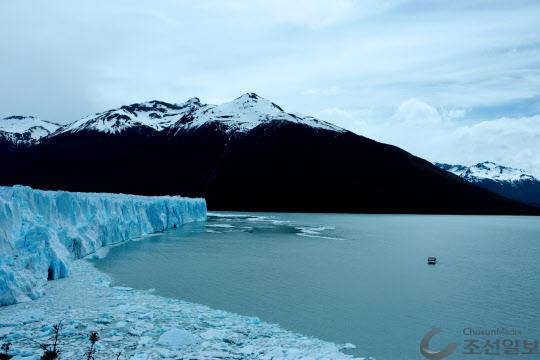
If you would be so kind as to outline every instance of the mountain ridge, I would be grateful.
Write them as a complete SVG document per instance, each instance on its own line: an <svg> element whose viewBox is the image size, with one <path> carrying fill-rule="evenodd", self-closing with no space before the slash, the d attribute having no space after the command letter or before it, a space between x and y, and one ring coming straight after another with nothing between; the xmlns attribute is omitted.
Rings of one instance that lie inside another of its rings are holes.
<svg viewBox="0 0 540 360"><path fill-rule="evenodd" d="M205 198L210 209L272 211L453 214L540 214L540 209L510 200L469 183L395 146L380 143L309 116L288 113L280 106L253 93L248 93L222 106L202 104L199 99L193 98L182 104L172 104L156 101L127 105L91 116L65 126L31 145L19 148L0 159L0 166L10 171L0 173L0 185L24 184L40 189L124 193L147 195L180 195Z"/></svg>
<svg viewBox="0 0 540 360"><path fill-rule="evenodd" d="M501 165L490 161L485 161L470 166L462 165L455 165L440 163L435 163L435 165L444 170L454 174L467 181L503 196L522 202L540 206L540 180L523 170Z"/></svg>
<svg viewBox="0 0 540 360"><path fill-rule="evenodd" d="M154 100L126 105L89 115L70 123L61 126L53 123L56 127L51 129L45 134L34 139L39 140L46 137L52 137L64 133L94 130L99 132L112 133L118 133L130 128L144 126L158 131L178 129L191 129L212 122L223 123L229 133L246 132L263 123L270 121L288 121L296 123L302 123L314 127L337 131L347 131L339 127L327 122L305 115L287 112L280 106L252 92L248 92L230 101L220 105L204 104L196 97L190 99L183 103L170 103L158 100ZM12 134L22 137L22 131L18 132L12 129ZM6 140L15 139L15 135L10 138L6 136ZM30 119L35 119L30 116L23 118ZM0 122L0 132L2 131Z"/></svg>
<svg viewBox="0 0 540 360"><path fill-rule="evenodd" d="M24 143L30 143L38 140L55 132L58 128L62 127L58 124L50 121L39 119L33 116L16 115L12 115L4 118L0 119L0 137L7 141L11 141L15 144Z"/></svg>

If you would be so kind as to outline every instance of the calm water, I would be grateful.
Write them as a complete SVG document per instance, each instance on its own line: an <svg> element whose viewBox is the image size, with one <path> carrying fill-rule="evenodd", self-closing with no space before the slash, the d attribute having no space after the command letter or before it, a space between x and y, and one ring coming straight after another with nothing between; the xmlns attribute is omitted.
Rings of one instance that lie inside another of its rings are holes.
<svg viewBox="0 0 540 360"><path fill-rule="evenodd" d="M352 343L356 345L355 355L371 356L377 359L422 359L419 350L420 339L433 327L440 327L443 331L432 339L429 347L438 351L452 341L459 347L448 359L508 358L512 356L466 355L464 328L517 329L522 333L517 336L472 337L480 340L476 345L485 346L485 340L524 339L540 339L540 218L529 217L354 215L322 214L266 214L258 213L241 216L211 216L206 224L194 224L113 248L105 259L95 261L98 268L112 275L117 284L143 289L155 289L157 294L203 304L280 324L284 328L338 343ZM436 255L439 261L435 266L426 265L426 257ZM529 355L521 358L538 359L540 355Z"/></svg>

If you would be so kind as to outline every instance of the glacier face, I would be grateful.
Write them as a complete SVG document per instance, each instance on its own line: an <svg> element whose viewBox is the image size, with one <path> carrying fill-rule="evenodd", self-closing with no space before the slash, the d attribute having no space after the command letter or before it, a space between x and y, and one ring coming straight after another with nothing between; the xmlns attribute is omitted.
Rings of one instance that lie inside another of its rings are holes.
<svg viewBox="0 0 540 360"><path fill-rule="evenodd" d="M91 193L75 193L60 191L42 191L23 186L0 187L0 305L6 305L37 298L43 293L43 286L48 279L58 279L69 275L71 261L86 256L103 246L128 240L146 234L159 231L192 221L202 221L206 219L206 203L204 199L195 199L165 196L153 197L117 194Z"/></svg>

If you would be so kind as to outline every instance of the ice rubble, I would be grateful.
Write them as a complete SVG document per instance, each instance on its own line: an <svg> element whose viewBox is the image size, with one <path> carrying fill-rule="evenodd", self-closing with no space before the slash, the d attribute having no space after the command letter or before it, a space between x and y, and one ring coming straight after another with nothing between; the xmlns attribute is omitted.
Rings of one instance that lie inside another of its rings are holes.
<svg viewBox="0 0 540 360"><path fill-rule="evenodd" d="M83 193L73 193L61 191L42 191L22 186L0 187L0 305L6 305L37 298L42 295L44 285L48 279L56 279L68 276L70 272L70 261L87 255L106 245L124 241L146 234L166 229L187 222L206 220L206 204L204 199L193 199L178 197L151 197L117 194Z"/></svg>
<svg viewBox="0 0 540 360"><path fill-rule="evenodd" d="M179 300L165 298L143 291L124 287L110 286L111 279L96 269L84 259L72 263L72 277L46 283L46 295L30 303L22 303L0 308L0 336L4 336L3 341L12 343L13 360L37 360L42 352L38 344L50 342L52 325L61 323L60 339L63 359L83 359L88 346L88 334L92 331L97 331L100 339L97 344L96 359L116 359L115 354L122 352L120 359L195 359L296 360L300 359L339 360L356 358L341 351L355 347L350 344L339 345L285 330L277 325L265 323L257 318L243 316Z"/></svg>

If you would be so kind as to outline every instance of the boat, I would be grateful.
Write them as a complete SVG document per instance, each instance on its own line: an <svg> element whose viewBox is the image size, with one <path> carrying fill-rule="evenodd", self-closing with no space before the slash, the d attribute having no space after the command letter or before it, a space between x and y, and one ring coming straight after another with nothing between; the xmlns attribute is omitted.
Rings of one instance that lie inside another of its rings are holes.
<svg viewBox="0 0 540 360"><path fill-rule="evenodd" d="M437 259L435 258L437 257L431 256L430 255L427 259L428 264L434 265L435 264L436 264Z"/></svg>

